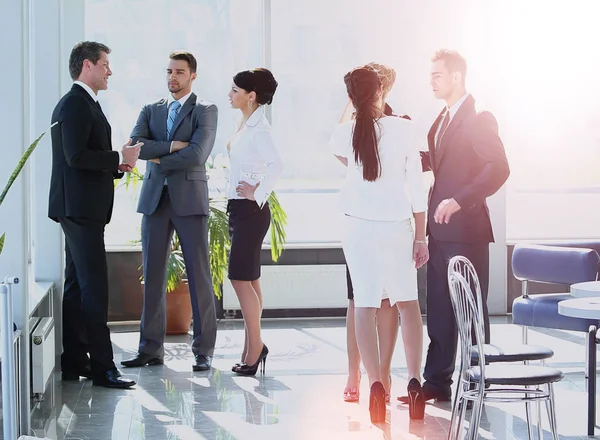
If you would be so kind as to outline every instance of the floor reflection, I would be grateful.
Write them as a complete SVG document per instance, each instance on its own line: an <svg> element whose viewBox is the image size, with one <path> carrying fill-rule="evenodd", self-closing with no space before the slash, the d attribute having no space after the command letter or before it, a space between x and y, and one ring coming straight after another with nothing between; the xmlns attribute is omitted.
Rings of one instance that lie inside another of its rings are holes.
<svg viewBox="0 0 600 440"><path fill-rule="evenodd" d="M404 394L406 385L406 366L400 340L394 357L392 401L388 407L386 423L375 427L369 421L367 380L361 386L361 402L352 404L342 401L346 364L344 319L316 320L265 321L264 336L271 352L266 376L240 377L231 372L231 365L238 361L243 345L243 328L240 322L221 322L212 372L192 373L192 359L186 337L168 337L165 365L122 370L139 383L134 390L114 390L92 387L90 381L68 382L52 381L42 399L33 404L31 421L32 435L54 439L88 440L237 439L365 439L436 440L446 439L451 410L450 404L427 405L425 420L410 422L407 407L397 402L394 397ZM583 339L576 334L553 331L530 331L530 343L551 346L556 353L550 364L565 372L565 379L555 387L560 439L585 439L586 403ZM487 406L482 418L480 439L522 439L527 437L524 408L517 404ZM117 362L135 352L139 336L135 329L124 327L114 331L112 336ZM492 339L507 341L520 338L520 330L506 323L506 318L495 318L492 327ZM542 417L545 436L549 438L548 422Z"/></svg>

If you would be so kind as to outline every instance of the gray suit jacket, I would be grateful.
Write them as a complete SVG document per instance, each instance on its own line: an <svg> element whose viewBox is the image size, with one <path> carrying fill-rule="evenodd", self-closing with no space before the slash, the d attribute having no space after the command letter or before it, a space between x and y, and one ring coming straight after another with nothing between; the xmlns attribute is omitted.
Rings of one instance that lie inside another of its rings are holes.
<svg viewBox="0 0 600 440"><path fill-rule="evenodd" d="M189 142L189 146L177 152L170 153L171 141L167 140L166 124L168 112L167 98L143 107L131 135L134 144L139 141L144 142L139 158L145 160L160 158L160 164L148 161L145 174L137 211L147 215L153 214L158 205L166 177L169 188L169 195L173 209L177 215L183 216L198 215L208 215L209 211L208 186L205 164L213 148L217 130L218 109L214 104L200 100L192 93L180 110L174 123L172 140Z"/></svg>

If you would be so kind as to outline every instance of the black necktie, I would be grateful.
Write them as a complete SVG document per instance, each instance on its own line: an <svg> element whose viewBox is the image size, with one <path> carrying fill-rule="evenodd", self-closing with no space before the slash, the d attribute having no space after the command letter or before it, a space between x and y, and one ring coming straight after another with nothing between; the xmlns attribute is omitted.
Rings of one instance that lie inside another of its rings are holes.
<svg viewBox="0 0 600 440"><path fill-rule="evenodd" d="M450 118L449 111L446 111L445 116L441 125L440 129L438 133L436 145L436 149L438 148L441 142L441 140L449 124L450 120Z"/></svg>

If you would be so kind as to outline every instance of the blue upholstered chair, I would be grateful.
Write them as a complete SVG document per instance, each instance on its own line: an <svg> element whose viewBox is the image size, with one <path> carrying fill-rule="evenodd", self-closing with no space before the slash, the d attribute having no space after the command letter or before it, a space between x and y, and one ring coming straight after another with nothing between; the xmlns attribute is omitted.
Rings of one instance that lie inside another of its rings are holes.
<svg viewBox="0 0 600 440"><path fill-rule="evenodd" d="M566 317L558 313L558 303L563 300L573 298L568 292L534 294L530 295L528 289L528 282L553 283L567 285L581 282L597 280L600 258L596 249L573 247L525 244L520 244L515 246L512 257L512 269L515 277L522 282L522 295L514 300L512 307L513 323L523 326L523 344L527 343L527 327L536 327L586 332L586 338L590 325L599 326L600 322L595 320Z"/></svg>

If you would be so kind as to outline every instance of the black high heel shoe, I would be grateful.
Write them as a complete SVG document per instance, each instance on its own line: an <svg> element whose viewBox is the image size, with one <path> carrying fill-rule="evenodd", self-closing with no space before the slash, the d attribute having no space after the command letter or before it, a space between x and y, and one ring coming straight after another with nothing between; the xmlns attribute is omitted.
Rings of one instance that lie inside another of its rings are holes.
<svg viewBox="0 0 600 440"><path fill-rule="evenodd" d="M262 350L255 364L251 365L243 364L238 367L234 367L234 372L240 375L251 376L255 376L262 363L262 371L263 376L265 374L266 364L266 359L269 351L266 345L263 344Z"/></svg>
<svg viewBox="0 0 600 440"><path fill-rule="evenodd" d="M419 381L415 377L409 381L407 388L409 408L409 416L411 420L420 420L424 419L425 406L425 402L423 389Z"/></svg>
<svg viewBox="0 0 600 440"><path fill-rule="evenodd" d="M386 415L385 393L385 389L382 383L377 381L372 384L370 389L370 393L369 408L371 421L373 424L377 424L384 423Z"/></svg>

